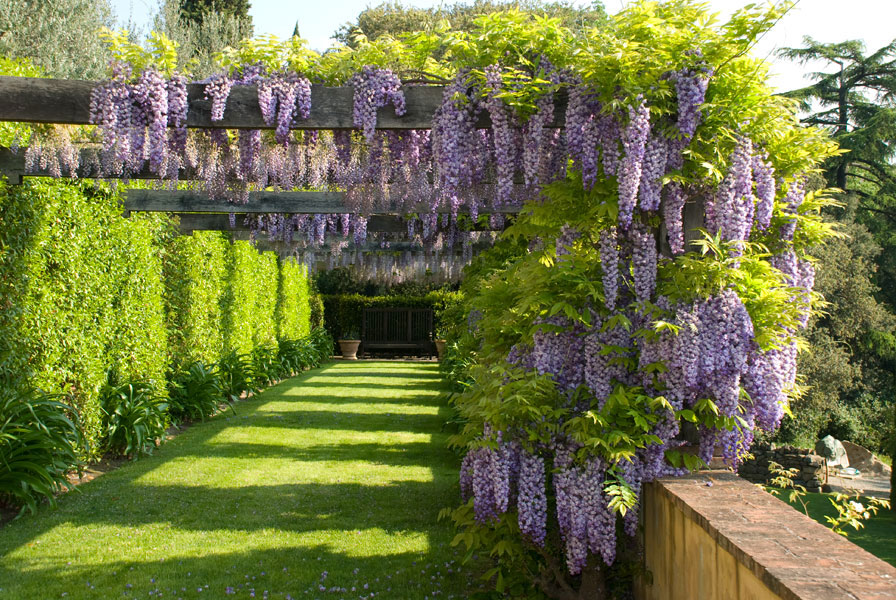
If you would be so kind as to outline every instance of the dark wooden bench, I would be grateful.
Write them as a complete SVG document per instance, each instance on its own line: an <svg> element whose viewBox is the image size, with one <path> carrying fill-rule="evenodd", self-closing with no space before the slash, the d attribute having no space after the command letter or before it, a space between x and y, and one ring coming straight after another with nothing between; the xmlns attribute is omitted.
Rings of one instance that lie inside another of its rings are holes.
<svg viewBox="0 0 896 600"><path fill-rule="evenodd" d="M416 354L433 356L435 352L433 337L433 311L429 308L365 308L362 315L361 351L368 353L379 351L397 353L403 351Z"/></svg>

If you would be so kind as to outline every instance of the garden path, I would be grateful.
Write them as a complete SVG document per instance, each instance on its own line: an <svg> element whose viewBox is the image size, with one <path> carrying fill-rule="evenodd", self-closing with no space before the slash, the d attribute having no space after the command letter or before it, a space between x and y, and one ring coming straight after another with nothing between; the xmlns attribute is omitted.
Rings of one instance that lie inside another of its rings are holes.
<svg viewBox="0 0 896 600"><path fill-rule="evenodd" d="M207 422L197 424L162 447L155 455L129 464L85 484L60 499L59 508L16 520L0 529L0 597L21 599L142 597L189 598L348 598L373 597L390 599L463 596L468 577L458 571L450 524L436 520L440 508L457 504L457 459L446 447L448 409L438 367L434 363L335 362L283 382Z"/></svg>

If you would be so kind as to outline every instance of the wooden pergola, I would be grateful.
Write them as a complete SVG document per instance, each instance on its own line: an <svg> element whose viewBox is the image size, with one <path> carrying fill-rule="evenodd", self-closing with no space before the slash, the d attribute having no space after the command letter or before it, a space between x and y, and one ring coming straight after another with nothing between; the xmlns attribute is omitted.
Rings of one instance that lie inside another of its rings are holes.
<svg viewBox="0 0 896 600"><path fill-rule="evenodd" d="M235 237L247 237L248 227L242 224L244 215L277 214L344 214L349 212L343 191L261 191L248 193L248 202L239 205L213 199L199 191L130 189L126 193L123 210L126 216L133 212L163 212L179 216L184 233L202 230L228 231ZM0 121L85 125L89 124L90 95L97 82L0 76ZM211 100L205 99L204 84L188 84L189 109L186 126L193 129L274 129L262 119L255 86L233 86L221 121L211 121ZM301 130L356 130L353 121L353 88L313 85L310 118L294 120L290 128ZM433 116L441 103L444 90L442 86L408 86L403 88L406 100L406 113L398 117L390 106L378 109L377 128L388 130L412 130L431 129ZM24 152L0 148L0 174L5 174L12 183L20 183L24 176L48 176L46 171L25 172ZM368 231L399 234L407 228L400 215L393 211L374 211L369 216ZM697 238L696 229L703 225L703 208L701 202L687 202L684 211L684 229L687 241ZM559 92L555 97L555 116L545 127L560 128L564 127L566 95ZM100 176L84 165L90 165L89 153L98 151L84 148L78 176L88 178ZM495 208L482 207L481 214L498 213L511 215L520 211L518 206L503 206ZM484 110L478 117L476 128L487 128L492 125ZM157 175L145 170L130 176L131 179L158 179ZM378 244L366 244L357 249L361 251L383 251ZM195 173L183 169L179 179L187 181L195 179ZM430 206L418 205L418 213L430 212ZM668 256L665 240L660 240L661 251ZM233 227L228 213L238 214ZM436 212L448 213L447 207Z"/></svg>
<svg viewBox="0 0 896 600"><path fill-rule="evenodd" d="M212 198L198 190L128 189L125 194L122 213L127 216L134 212L163 212L178 216L182 233L204 230L230 232L232 239L248 237L244 217L265 214L349 214L343 191L249 191L247 203L235 204ZM77 125L90 125L90 96L98 82L0 76L0 121ZM273 129L262 119L255 86L233 86L221 121L211 121L211 101L205 98L204 84L188 84L189 109L186 126L193 129ZM356 129L353 123L353 87L327 87L314 85L312 89L312 106L309 118L294 120L290 128L305 130L345 130ZM408 130L431 129L433 115L442 101L442 86L408 86L404 88L407 111L398 117L391 107L381 108L378 113L377 129ZM47 170L38 168L26 173L24 149L0 148L0 172L13 184L20 184L25 176L51 176ZM407 225L400 214L393 211L374 211L368 217L367 232L399 234L407 231ZM95 161L100 149L82 148L77 178L108 178L89 166ZM565 96L557 95L557 117L548 127L563 127L562 117L565 113ZM518 206L502 206L495 208L482 207L481 214L499 213L511 215L520 211ZM130 175L129 179L159 179L157 175L145 169L141 172ZM381 245L371 243L358 246L355 251L383 252ZM188 168L180 172L179 182L195 180L197 175ZM396 250L417 248L410 240L388 246ZM432 212L431 207L420 204L404 211L422 213ZM489 115L482 113L476 126L480 128L490 127ZM437 213L449 213L449 208L438 208ZM474 230L488 229L474 225Z"/></svg>

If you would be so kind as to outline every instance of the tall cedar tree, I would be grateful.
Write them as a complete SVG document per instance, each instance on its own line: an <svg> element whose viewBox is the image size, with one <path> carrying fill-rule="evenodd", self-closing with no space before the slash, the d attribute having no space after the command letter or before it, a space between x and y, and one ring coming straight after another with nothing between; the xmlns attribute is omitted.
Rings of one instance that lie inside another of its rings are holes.
<svg viewBox="0 0 896 600"><path fill-rule="evenodd" d="M896 410L893 405L896 392L896 337L891 313L896 312L896 169L892 166L896 153L896 40L866 56L864 43L854 40L825 45L807 36L803 48L785 48L780 55L803 63L823 61L830 70L809 73L812 85L784 94L798 101L806 116L803 121L829 130L846 152L829 160L825 167L826 184L843 190L846 208L831 214L849 236L850 251L845 252L843 242L833 242L825 252L832 255L819 263L819 291L827 291L831 309L812 326L813 352L827 357L803 361L803 370L815 391L808 394L817 398L830 394L868 414L868 403L856 400L867 397L881 409L888 405L891 412L890 455L896 457ZM826 281L853 279L852 289L862 288L866 297L859 302L843 288L823 290ZM832 364L842 364L836 384L826 385L823 377L814 379ZM847 411L852 421L860 420L856 411ZM850 355L847 360L828 360L836 355ZM883 301L883 308L871 297L872 293ZM880 432L878 421L867 425ZM875 240L868 240L865 231L870 231ZM828 426L836 420L835 411ZM833 408L830 401L821 404ZM871 278L877 285L867 285Z"/></svg>
<svg viewBox="0 0 896 600"><path fill-rule="evenodd" d="M867 226L883 249L879 262L878 285L892 313L896 305L896 171L892 163L896 155L896 41L866 56L863 42L854 40L825 45L806 36L804 48L784 48L780 55L802 62L823 61L832 67L830 71L813 72L808 75L816 83L785 94L800 102L802 110L808 115L804 120L806 124L821 126L831 131L846 153L830 160L826 166L827 183L859 197L857 220Z"/></svg>

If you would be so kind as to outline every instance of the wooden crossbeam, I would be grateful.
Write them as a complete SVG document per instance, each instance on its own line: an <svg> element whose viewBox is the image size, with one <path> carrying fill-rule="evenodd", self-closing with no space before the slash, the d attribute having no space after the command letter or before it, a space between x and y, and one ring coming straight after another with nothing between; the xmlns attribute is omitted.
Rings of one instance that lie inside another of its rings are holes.
<svg viewBox="0 0 896 600"><path fill-rule="evenodd" d="M6 175L11 184L20 184L23 176L36 177L52 177L51 173L47 169L43 169L38 166L34 171L25 173L25 160L26 148L19 148L16 152L4 147L0 147L0 174ZM110 178L118 178L113 176L104 177L92 166L96 159L98 150L85 148L80 150L79 166L76 172L77 177L83 179ZM141 172L131 175L129 179L138 180L154 180L159 179L158 175L150 171L147 165ZM198 178L192 169L182 169L180 175L180 180L190 180ZM64 176L68 177L68 172L63 170Z"/></svg>
<svg viewBox="0 0 896 600"><path fill-rule="evenodd" d="M331 254L329 247L305 248L298 248L294 245L278 241L269 241L262 236L254 240L256 248L260 251L272 251L277 253L282 257L292 256L296 254L313 254L316 261L327 261ZM389 247L385 248L378 243L366 242L360 245L350 244L342 251L346 253L355 253L370 254L400 252L415 252L421 255L427 254L426 250L418 244L412 242L402 241L400 242L391 242ZM450 257L459 257L463 255L462 247L458 245L450 249L445 248L437 253L441 256ZM247 232L233 232L230 238L234 241L240 240L247 241L251 238ZM475 243L472 250L474 255L491 247L491 244Z"/></svg>
<svg viewBox="0 0 896 600"><path fill-rule="evenodd" d="M20 184L23 177L53 177L49 171L38 166L31 172L25 173L25 160L26 148L20 148L15 152L8 148L0 146L0 174L6 175L10 182L14 184ZM103 175L92 166L97 160L97 148L81 148L80 153L79 166L76 173L78 178L87 179L115 179L120 178L113 175ZM139 172L129 175L130 180L159 180L159 176L146 166ZM194 181L201 179L192 168L182 168L179 174L179 182ZM517 173L514 180L515 186L524 187L524 177L522 173ZM476 186L483 188L494 185L494 181L486 181ZM433 178L431 172L427 177L431 184ZM63 175L68 176L67 171Z"/></svg>
<svg viewBox="0 0 896 600"><path fill-rule="evenodd" d="M88 81L0 76L0 121L69 124L83 125L89 123L90 94L97 83ZM187 127L194 128L273 129L263 121L258 103L256 86L234 86L231 91L222 121L211 121L211 101L204 99L204 84L188 84L189 109ZM327 87L313 84L311 94L311 111L308 119L293 121L292 129L353 129L353 87ZM392 105L379 109L377 127L381 129L430 129L432 117L442 100L443 90L441 86L410 86L403 87L407 110L403 116L396 116ZM565 111L565 97L557 95L555 118L547 127L562 127ZM482 112L476 127L485 128L490 126L488 115Z"/></svg>
<svg viewBox="0 0 896 600"><path fill-rule="evenodd" d="M353 212L345 205L345 193L337 191L252 192L246 204L232 204L219 200L214 200L199 192L174 190L155 190L131 189L126 191L124 206L125 212L184 212L207 213L235 212L244 213L321 214L340 214ZM520 206L503 206L496 208L483 208L478 211L482 214L498 213L505 214L514 214L519 212ZM408 211L423 214L431 212L430 205L419 204ZM451 209L441 207L436 210L437 213L448 213ZM393 215L397 211L383 211Z"/></svg>
<svg viewBox="0 0 896 600"><path fill-rule="evenodd" d="M236 214L233 227L231 226L229 214L217 214L175 213L179 220L179 227L181 231L195 231L199 230L220 231L248 231L253 228L245 223L244 214ZM371 233L401 233L407 231L407 226L399 217L384 215L375 215L368 218L367 231Z"/></svg>
<svg viewBox="0 0 896 600"><path fill-rule="evenodd" d="M402 252L407 251L425 253L425 249L419 244L408 241L391 241L388 247L382 247L378 242L365 242L357 246L349 239L349 244L343 252L379 253ZM330 245L339 240L331 239L325 246L312 248L298 248L294 245L279 241L271 241L260 235L255 241L256 246L260 251L268 250L279 251L286 250L290 252L294 250L299 252L312 253L322 259L327 258L330 253ZM440 251L440 255L462 255L462 247L458 245L450 250L446 249ZM233 232L231 237L234 241L241 240L248 241L250 237L247 232ZM490 245L474 244L474 253L490 247Z"/></svg>
<svg viewBox="0 0 896 600"><path fill-rule="evenodd" d="M202 230L217 231L247 231L252 228L245 224L245 214L235 214L234 226L231 226L229 214L197 213L172 213L179 218L179 227L182 232ZM368 218L367 231L371 233L407 233L407 224L401 217L393 215L373 215ZM476 225L471 231L490 231L488 227Z"/></svg>

